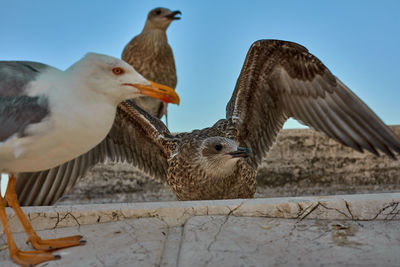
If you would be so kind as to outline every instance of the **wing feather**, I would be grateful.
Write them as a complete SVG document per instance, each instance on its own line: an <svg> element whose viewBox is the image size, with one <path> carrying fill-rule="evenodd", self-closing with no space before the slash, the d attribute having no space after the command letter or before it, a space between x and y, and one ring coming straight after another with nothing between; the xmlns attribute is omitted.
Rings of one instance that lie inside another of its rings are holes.
<svg viewBox="0 0 400 267"><path fill-rule="evenodd" d="M227 106L227 120L231 122L237 134L236 139L250 148L252 152L250 160L254 167L257 167L268 151L285 121L290 117L294 118L343 144L361 152L365 149L378 156L380 151L395 159L395 152L400 153L400 143L398 137L379 119L375 113L325 67L316 57L309 53L307 49L297 44L289 42L276 40L261 40L254 43L248 53L232 97Z"/></svg>
<svg viewBox="0 0 400 267"><path fill-rule="evenodd" d="M27 91L31 83L40 77L40 75L49 70L58 71L54 68L37 62L17 61L0 61L0 142L6 141L10 137L14 135L23 136L27 134L25 130L31 124L38 123L46 118L50 114L50 110L48 100L44 95L30 96Z"/></svg>

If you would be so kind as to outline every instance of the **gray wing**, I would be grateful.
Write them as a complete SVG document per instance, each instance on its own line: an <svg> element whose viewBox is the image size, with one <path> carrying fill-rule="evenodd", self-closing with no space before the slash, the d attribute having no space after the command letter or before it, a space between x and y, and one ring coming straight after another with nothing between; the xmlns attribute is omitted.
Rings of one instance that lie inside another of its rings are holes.
<svg viewBox="0 0 400 267"><path fill-rule="evenodd" d="M52 67L41 63L36 62L24 61L0 61L0 97L11 96L17 96L24 95L26 87L30 82L35 80L44 72L49 69L56 69Z"/></svg>
<svg viewBox="0 0 400 267"><path fill-rule="evenodd" d="M17 176L16 190L21 205L52 205L61 197L66 194L87 171L97 163L106 161L108 159L121 162L125 161L130 163L146 173L161 181L166 181L167 169L167 152L162 143L167 138L172 137L169 131L161 121L153 117L138 107L131 101L125 101L119 105L115 121L111 130L107 137L98 145L88 152L75 159L65 163L57 167L45 171L32 173L22 173Z"/></svg>
<svg viewBox="0 0 400 267"><path fill-rule="evenodd" d="M0 143L6 140L11 136L15 135L22 136L26 135L25 130L28 125L42 121L45 117L49 115L49 108L47 98L44 96L28 96L26 90L28 87L29 83L35 80L47 69L52 68L52 67L39 63L34 62L14 61L1 61L0 66Z"/></svg>
<svg viewBox="0 0 400 267"><path fill-rule="evenodd" d="M372 110L353 93L326 68L316 57L309 53L307 49L295 43L275 40L261 40L254 43L248 52L247 56L232 97L227 106L227 118L231 125L231 131L240 143L250 148L252 152L250 160L256 168L265 156L287 118L292 117L340 142L361 152L365 149L378 156L379 150L393 158L395 152L400 153L400 143L398 137L374 114Z"/></svg>

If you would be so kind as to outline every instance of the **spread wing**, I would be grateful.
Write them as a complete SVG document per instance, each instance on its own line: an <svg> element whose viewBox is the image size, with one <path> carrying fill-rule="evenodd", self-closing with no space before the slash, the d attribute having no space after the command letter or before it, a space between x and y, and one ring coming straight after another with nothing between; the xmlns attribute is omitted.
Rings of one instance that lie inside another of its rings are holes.
<svg viewBox="0 0 400 267"><path fill-rule="evenodd" d="M232 97L227 106L227 118L231 123L231 131L240 143L250 148L252 153L250 157L253 166L257 167L268 151L285 121L290 117L294 118L340 142L361 152L365 149L378 156L379 150L393 158L395 152L400 153L400 143L398 137L375 115L373 111L328 70L319 59L309 53L307 49L295 43L275 40L261 40L254 43L249 50L239 77Z"/></svg>
<svg viewBox="0 0 400 267"><path fill-rule="evenodd" d="M30 83L36 80L47 69L53 68L51 67L40 63L21 61L1 61L0 66L0 142L4 142L10 137L15 135L22 136L26 135L25 130L30 124L38 123L49 115L49 110L47 98L44 95L40 96L29 96L28 91Z"/></svg>
<svg viewBox="0 0 400 267"><path fill-rule="evenodd" d="M162 143L166 138L171 137L170 133L163 123L139 108L133 102L128 100L120 104L118 108L116 118L113 126L107 137L98 145L88 152L75 159L65 163L57 167L45 171L32 173L22 173L17 176L16 190L21 205L49 205L53 204L61 197L67 193L82 176L93 166L97 163L103 162L107 159L114 161L126 161L137 167L141 170L159 180L166 181L167 168L166 151Z"/></svg>

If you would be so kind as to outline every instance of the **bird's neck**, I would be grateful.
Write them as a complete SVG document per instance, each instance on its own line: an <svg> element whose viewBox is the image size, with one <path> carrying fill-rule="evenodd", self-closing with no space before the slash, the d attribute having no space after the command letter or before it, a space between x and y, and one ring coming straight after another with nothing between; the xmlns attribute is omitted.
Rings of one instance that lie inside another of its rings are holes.
<svg viewBox="0 0 400 267"><path fill-rule="evenodd" d="M141 36L146 39L146 42L147 44L156 46L165 45L168 41L167 37L166 32L165 30L157 29L150 29L152 28L146 29L146 27L142 30Z"/></svg>
<svg viewBox="0 0 400 267"><path fill-rule="evenodd" d="M211 178L211 176L213 180L217 179L217 180L222 178L231 176L235 173L237 166L238 159L234 159L221 163L217 163L214 165L209 163L205 165L204 171L207 175L207 176ZM200 166L204 166L203 164Z"/></svg>

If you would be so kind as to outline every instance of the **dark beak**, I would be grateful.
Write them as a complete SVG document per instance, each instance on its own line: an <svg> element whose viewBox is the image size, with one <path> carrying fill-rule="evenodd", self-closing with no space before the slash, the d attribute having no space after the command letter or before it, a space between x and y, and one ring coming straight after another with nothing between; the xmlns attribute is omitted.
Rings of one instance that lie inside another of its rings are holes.
<svg viewBox="0 0 400 267"><path fill-rule="evenodd" d="M179 17L174 17L179 14L179 15L183 14L181 12L177 10L178 11L174 11L167 15L165 17L171 20L178 20L182 18Z"/></svg>
<svg viewBox="0 0 400 267"><path fill-rule="evenodd" d="M245 147L238 147L237 150L232 152L228 153L230 155L234 158L237 157L241 157L245 158L249 156L250 152L248 151L250 150Z"/></svg>

